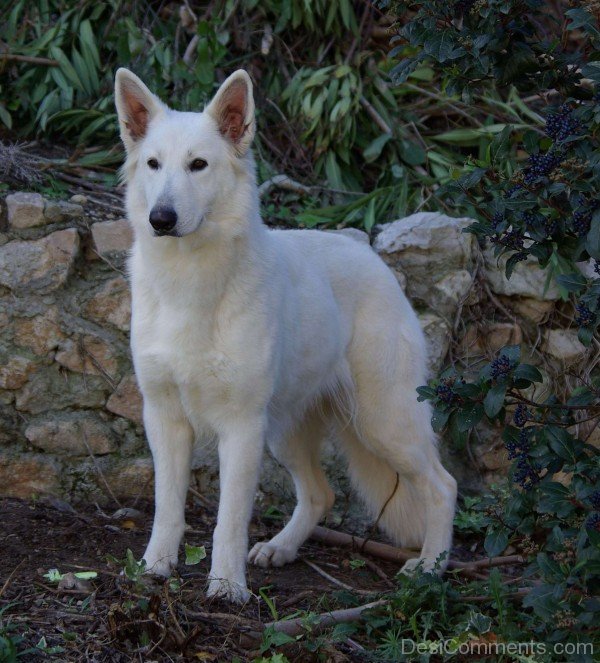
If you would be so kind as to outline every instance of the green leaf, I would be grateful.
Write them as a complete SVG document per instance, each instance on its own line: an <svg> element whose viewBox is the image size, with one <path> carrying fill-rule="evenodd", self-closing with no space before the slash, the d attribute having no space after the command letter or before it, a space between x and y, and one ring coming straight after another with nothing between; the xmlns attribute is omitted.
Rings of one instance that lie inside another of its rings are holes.
<svg viewBox="0 0 600 663"><path fill-rule="evenodd" d="M384 147L387 143L393 136L390 134L382 134L374 140L365 148L363 152L363 156L368 163L376 160L380 155Z"/></svg>
<svg viewBox="0 0 600 663"><path fill-rule="evenodd" d="M556 482L550 482L544 485L544 490L541 496L538 509L540 513L548 513L564 518L570 515L576 510L573 501L574 497L569 488Z"/></svg>
<svg viewBox="0 0 600 663"><path fill-rule="evenodd" d="M486 415L491 419L495 418L500 412L504 404L506 396L507 385L504 383L500 383L493 386L487 394L484 400L483 405Z"/></svg>
<svg viewBox="0 0 600 663"><path fill-rule="evenodd" d="M550 448L561 458L571 463L575 463L577 459L577 451L578 444L574 437L565 429L555 426L547 426L545 430Z"/></svg>
<svg viewBox="0 0 600 663"><path fill-rule="evenodd" d="M465 432L474 427L482 418L484 413L484 409L481 403L476 403L468 407L461 408L458 412L457 417L457 425L459 432Z"/></svg>
<svg viewBox="0 0 600 663"><path fill-rule="evenodd" d="M592 258L600 259L600 208L594 212L591 223L590 230L587 235L585 247Z"/></svg>
<svg viewBox="0 0 600 663"><path fill-rule="evenodd" d="M185 546L185 565L196 565L201 561L206 558L206 551L204 546L191 546L186 543Z"/></svg>
<svg viewBox="0 0 600 663"><path fill-rule="evenodd" d="M587 278L580 273L562 274L556 277L556 283L569 292L579 293L587 286Z"/></svg>
<svg viewBox="0 0 600 663"><path fill-rule="evenodd" d="M525 381L527 384L522 385L520 384L516 385L520 388L526 388L533 382L543 382L543 377L540 371L534 366L527 364L520 364L514 369L513 376L515 382Z"/></svg>
<svg viewBox="0 0 600 663"><path fill-rule="evenodd" d="M503 529L495 530L489 531L484 540L484 548L488 557L494 557L500 555L507 547L509 539L507 531Z"/></svg>
<svg viewBox="0 0 600 663"><path fill-rule="evenodd" d="M451 412L449 411L443 411L436 408L433 412L431 421L434 432L438 433L442 431L446 425L450 416Z"/></svg>

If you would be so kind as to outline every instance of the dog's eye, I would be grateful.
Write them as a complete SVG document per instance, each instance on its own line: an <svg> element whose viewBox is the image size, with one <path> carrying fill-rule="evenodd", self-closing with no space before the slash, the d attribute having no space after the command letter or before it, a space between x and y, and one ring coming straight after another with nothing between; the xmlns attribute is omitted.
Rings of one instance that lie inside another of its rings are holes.
<svg viewBox="0 0 600 663"><path fill-rule="evenodd" d="M206 161L202 159L198 158L196 158L190 163L189 167L191 171L199 171L204 169L208 165Z"/></svg>
<svg viewBox="0 0 600 663"><path fill-rule="evenodd" d="M159 169L159 163L155 158L151 158L147 161L147 164L151 169L155 170Z"/></svg>

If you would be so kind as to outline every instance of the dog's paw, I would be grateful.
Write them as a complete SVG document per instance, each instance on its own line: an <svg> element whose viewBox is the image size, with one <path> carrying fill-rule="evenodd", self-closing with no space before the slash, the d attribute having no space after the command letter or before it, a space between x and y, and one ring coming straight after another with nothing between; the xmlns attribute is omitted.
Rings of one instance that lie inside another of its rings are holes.
<svg viewBox="0 0 600 663"><path fill-rule="evenodd" d="M144 573L147 574L166 578L170 577L172 571L177 564L177 557L169 556L156 557L152 555L145 555L143 559L146 563Z"/></svg>
<svg viewBox="0 0 600 663"><path fill-rule="evenodd" d="M207 590L207 596L211 598L215 597L223 598L231 602L241 604L245 603L250 599L251 594L245 584L240 583L223 578L213 578L209 579Z"/></svg>
<svg viewBox="0 0 600 663"><path fill-rule="evenodd" d="M402 574L409 575L413 575L420 572L425 573L435 573L435 561L425 558L417 557L406 561L400 571Z"/></svg>
<svg viewBox="0 0 600 663"><path fill-rule="evenodd" d="M278 545L268 541L256 543L248 555L248 561L263 568L267 568L271 566L275 567L279 567L293 561L297 555L297 550Z"/></svg>

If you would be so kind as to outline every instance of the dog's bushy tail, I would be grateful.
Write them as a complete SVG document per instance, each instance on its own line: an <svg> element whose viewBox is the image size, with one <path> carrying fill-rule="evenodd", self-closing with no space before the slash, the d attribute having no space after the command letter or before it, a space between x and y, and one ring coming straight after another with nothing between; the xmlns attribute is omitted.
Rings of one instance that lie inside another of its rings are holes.
<svg viewBox="0 0 600 663"><path fill-rule="evenodd" d="M386 461L372 452L364 445L355 431L348 427L342 434L342 451L348 462L348 472L352 484L367 508L371 517L392 541L397 546L421 549L425 536L425 504L417 498L416 491L395 472Z"/></svg>

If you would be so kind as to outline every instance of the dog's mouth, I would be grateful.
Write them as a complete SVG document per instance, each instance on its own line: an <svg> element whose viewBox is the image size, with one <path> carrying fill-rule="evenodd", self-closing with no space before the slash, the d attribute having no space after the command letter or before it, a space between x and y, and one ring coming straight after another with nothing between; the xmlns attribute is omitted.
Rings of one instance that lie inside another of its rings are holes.
<svg viewBox="0 0 600 663"><path fill-rule="evenodd" d="M184 227L184 232L178 232L175 228L167 230L153 229L153 237L171 237L180 238L192 233L196 230L203 224L204 220L204 216L202 216L198 222L195 228L191 231L186 232Z"/></svg>
<svg viewBox="0 0 600 663"><path fill-rule="evenodd" d="M152 232L154 233L154 237L180 237L181 235L177 232L174 230L168 230L170 231L162 230L156 230L156 229Z"/></svg>

